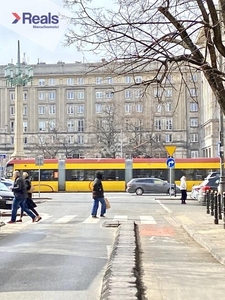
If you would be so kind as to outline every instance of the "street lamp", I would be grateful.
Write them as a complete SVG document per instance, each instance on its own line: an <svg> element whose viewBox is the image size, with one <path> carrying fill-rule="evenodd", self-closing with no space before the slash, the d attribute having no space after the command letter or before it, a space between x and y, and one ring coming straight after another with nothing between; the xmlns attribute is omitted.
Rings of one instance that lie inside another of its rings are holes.
<svg viewBox="0 0 225 300"><path fill-rule="evenodd" d="M29 66L25 65L21 66L20 57L20 42L18 41L17 63L15 66L12 64L8 64L5 68L5 76L7 84L15 87L15 115L14 138L14 151L11 157L17 158L21 158L26 156L24 151L23 134L23 87L32 80L33 76L33 68Z"/></svg>

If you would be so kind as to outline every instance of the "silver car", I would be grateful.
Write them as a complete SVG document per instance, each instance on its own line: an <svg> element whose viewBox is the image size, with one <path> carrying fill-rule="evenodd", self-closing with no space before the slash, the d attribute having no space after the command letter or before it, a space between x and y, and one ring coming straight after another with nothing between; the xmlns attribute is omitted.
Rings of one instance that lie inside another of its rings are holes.
<svg viewBox="0 0 225 300"><path fill-rule="evenodd" d="M10 190L9 189L6 185L1 182L0 183L0 209L11 209L12 202L13 202L14 195L12 191Z"/></svg>
<svg viewBox="0 0 225 300"><path fill-rule="evenodd" d="M132 193L136 193L136 195L141 195L144 193L161 193L170 194L170 184L166 181L156 178L135 178L133 179L127 183L127 187L126 192ZM175 189L175 185L171 183L171 195L174 195ZM179 188L177 186L176 188L176 192L180 192Z"/></svg>

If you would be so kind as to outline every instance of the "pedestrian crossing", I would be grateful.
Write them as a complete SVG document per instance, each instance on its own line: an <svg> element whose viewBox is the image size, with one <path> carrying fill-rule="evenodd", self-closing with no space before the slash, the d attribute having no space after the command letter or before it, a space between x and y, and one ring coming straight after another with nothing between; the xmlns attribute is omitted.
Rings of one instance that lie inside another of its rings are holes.
<svg viewBox="0 0 225 300"><path fill-rule="evenodd" d="M123 215L119 215L107 216L104 218L98 217L93 219L91 215L86 218L81 217L83 216L75 215L65 215L61 217L57 218L55 216L47 214L43 214L41 215L42 219L37 223L41 223L62 224L71 224L75 222L77 222L85 224L96 224L101 223L101 224L105 221L114 221L125 222L130 220L134 220L138 224L153 224L151 225L157 224L157 223L153 216L149 215L145 216L139 216L131 215L133 216ZM28 217L24 217L22 223L8 224L9 218L7 219L6 217L1 220L2 221L8 226L4 226L1 228L9 227L13 227L15 228L20 227L20 228L25 226L26 225L31 224L35 225L36 223L32 223L31 219Z"/></svg>

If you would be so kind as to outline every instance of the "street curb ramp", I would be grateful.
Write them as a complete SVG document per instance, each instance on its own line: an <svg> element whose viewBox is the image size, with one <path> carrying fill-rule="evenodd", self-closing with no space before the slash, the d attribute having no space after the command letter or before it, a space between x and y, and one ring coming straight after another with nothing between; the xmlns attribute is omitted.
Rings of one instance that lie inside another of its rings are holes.
<svg viewBox="0 0 225 300"><path fill-rule="evenodd" d="M113 247L103 280L102 289L101 293L100 300L138 300L145 299L142 296L142 292L139 265L140 267L139 258L139 249L138 242L139 244L137 225L131 221L119 225Z"/></svg>

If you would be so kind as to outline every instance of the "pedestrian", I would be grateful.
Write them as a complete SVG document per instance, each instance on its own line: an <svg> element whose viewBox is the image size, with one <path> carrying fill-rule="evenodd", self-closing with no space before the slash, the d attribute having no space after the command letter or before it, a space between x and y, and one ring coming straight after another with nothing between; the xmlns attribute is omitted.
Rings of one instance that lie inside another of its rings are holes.
<svg viewBox="0 0 225 300"><path fill-rule="evenodd" d="M180 184L181 196L181 204L186 204L187 194L187 188L186 177L184 176L182 176L180 180Z"/></svg>
<svg viewBox="0 0 225 300"><path fill-rule="evenodd" d="M36 222L40 221L42 219L38 212L36 211L35 207L38 207L32 199L32 186L31 182L29 178L29 174L27 172L23 172L23 177L25 182L25 186L27 191L27 197L25 201L25 204L28 209L34 213L37 218ZM16 221L18 222L22 222L23 213L23 209L21 207L20 219Z"/></svg>
<svg viewBox="0 0 225 300"><path fill-rule="evenodd" d="M105 217L104 215L106 212L106 204L104 198L104 191L102 183L102 174L101 172L97 172L96 175L96 177L93 183L93 189L92 194L93 200L94 200L91 214L93 218L97 218L97 214L99 203L100 201L101 205L101 212L100 217Z"/></svg>
<svg viewBox="0 0 225 300"><path fill-rule="evenodd" d="M37 221L37 217L26 207L25 202L25 201L27 197L27 193L24 179L20 176L20 172L19 171L15 171L13 172L14 184L12 190L14 194L14 198L13 200L12 207L11 220L7 223L16 223L16 218L18 209L20 206L22 210L26 212L28 216L30 216L33 222L35 222Z"/></svg>

